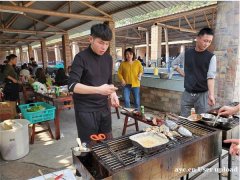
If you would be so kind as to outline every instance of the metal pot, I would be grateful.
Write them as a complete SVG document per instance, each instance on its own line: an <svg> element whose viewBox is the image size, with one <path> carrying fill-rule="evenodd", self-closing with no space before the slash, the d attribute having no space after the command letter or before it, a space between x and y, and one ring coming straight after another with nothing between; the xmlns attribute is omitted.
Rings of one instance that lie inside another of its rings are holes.
<svg viewBox="0 0 240 180"><path fill-rule="evenodd" d="M203 120L204 119L206 121L211 121L215 119L216 117L217 116L207 113L202 113L201 115Z"/></svg>
<svg viewBox="0 0 240 180"><path fill-rule="evenodd" d="M229 123L229 119L221 117L216 121L220 124L223 125L224 125Z"/></svg>
<svg viewBox="0 0 240 180"><path fill-rule="evenodd" d="M92 151L91 150L90 148L86 148L80 149L80 147L72 147L71 149L74 155L77 156L85 156Z"/></svg>
<svg viewBox="0 0 240 180"><path fill-rule="evenodd" d="M169 74L164 72L160 72L159 75L160 79L169 79Z"/></svg>

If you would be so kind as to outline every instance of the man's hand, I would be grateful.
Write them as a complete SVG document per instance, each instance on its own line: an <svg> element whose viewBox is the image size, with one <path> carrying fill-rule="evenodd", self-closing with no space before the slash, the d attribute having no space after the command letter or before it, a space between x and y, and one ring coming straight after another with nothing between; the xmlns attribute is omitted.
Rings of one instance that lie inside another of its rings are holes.
<svg viewBox="0 0 240 180"><path fill-rule="evenodd" d="M115 92L118 88L117 88L113 85L104 84L98 87L98 94L105 95L110 95Z"/></svg>
<svg viewBox="0 0 240 180"><path fill-rule="evenodd" d="M232 143L230 147L229 153L232 155L238 155L239 157L240 149L240 139L228 139L223 141L225 142L223 143Z"/></svg>
<svg viewBox="0 0 240 180"><path fill-rule="evenodd" d="M119 100L117 95L115 91L114 94L113 92L110 96L111 104L112 107L118 107L119 105Z"/></svg>
<svg viewBox="0 0 240 180"><path fill-rule="evenodd" d="M219 115L233 115L235 112L234 107L226 106L224 106L220 108L218 112Z"/></svg>
<svg viewBox="0 0 240 180"><path fill-rule="evenodd" d="M215 105L215 99L213 95L208 95L208 104L211 106Z"/></svg>

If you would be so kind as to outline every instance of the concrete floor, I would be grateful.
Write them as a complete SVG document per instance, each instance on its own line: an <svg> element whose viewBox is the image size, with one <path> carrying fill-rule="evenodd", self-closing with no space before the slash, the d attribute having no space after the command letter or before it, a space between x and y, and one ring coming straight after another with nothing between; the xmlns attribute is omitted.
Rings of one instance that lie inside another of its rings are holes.
<svg viewBox="0 0 240 180"><path fill-rule="evenodd" d="M12 161L5 161L0 158L0 180L24 180L38 176L39 176L38 170L41 169L44 174L50 173L56 171L68 168L74 171L75 173L75 169L72 164L71 148L77 145L75 140L77 136L77 132L75 123L74 110L66 110L61 113L61 140L58 141L50 139L48 133L42 133L37 135L35 139L35 143L32 145L30 145L30 150L28 155L18 160ZM121 135L123 124L123 117L121 114L121 118L122 119L118 120L115 113L113 115L113 133L114 137L118 137ZM234 180L239 180L239 172L240 162L239 157L233 157L233 170L234 170L232 178ZM196 179L198 180L207 180L205 179L214 180L219 178L216 172L206 172ZM135 132L135 129L132 127L128 127L127 133ZM223 167L227 168L227 157L223 161ZM140 129L141 129L147 126L140 122ZM52 121L51 126L54 132L54 126ZM218 167L217 163L213 168ZM78 180L82 178L77 177ZM225 150L223 153L227 153Z"/></svg>

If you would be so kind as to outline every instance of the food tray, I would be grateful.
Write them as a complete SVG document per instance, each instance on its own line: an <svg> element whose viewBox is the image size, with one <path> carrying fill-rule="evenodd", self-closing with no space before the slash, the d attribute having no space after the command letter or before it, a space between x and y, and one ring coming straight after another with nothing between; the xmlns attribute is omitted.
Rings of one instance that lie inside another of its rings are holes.
<svg viewBox="0 0 240 180"><path fill-rule="evenodd" d="M146 153L151 153L156 151L162 148L162 146L166 145L166 144L170 141L166 138L161 137L155 133L149 132L144 132L142 133L136 134L129 137L133 144L141 149Z"/></svg>
<svg viewBox="0 0 240 180"><path fill-rule="evenodd" d="M19 105L19 109L20 109L23 116L26 119L31 123L33 124L46 121L53 120L55 117L55 107L47 103L43 102L35 102L37 103L33 103L27 104ZM26 110L33 106L37 106L39 105L45 107L45 110L41 110L34 112L29 112Z"/></svg>

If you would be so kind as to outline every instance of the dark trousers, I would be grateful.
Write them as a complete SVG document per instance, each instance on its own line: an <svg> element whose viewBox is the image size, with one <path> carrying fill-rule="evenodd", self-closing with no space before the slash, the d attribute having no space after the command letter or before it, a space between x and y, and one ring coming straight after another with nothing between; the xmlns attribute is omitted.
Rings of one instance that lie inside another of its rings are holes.
<svg viewBox="0 0 240 180"><path fill-rule="evenodd" d="M100 111L92 112L83 112L75 110L76 123L78 132L78 136L81 140L83 142L90 143L91 141L90 137L92 134L96 134L103 133L107 135L108 138L110 133L111 134L112 129L111 112L109 108L107 108L105 109Z"/></svg>

